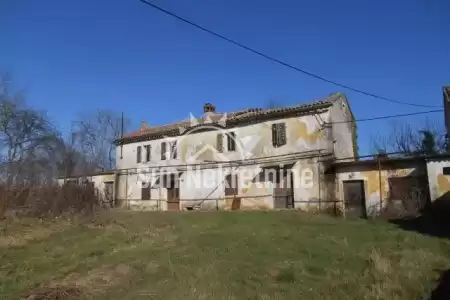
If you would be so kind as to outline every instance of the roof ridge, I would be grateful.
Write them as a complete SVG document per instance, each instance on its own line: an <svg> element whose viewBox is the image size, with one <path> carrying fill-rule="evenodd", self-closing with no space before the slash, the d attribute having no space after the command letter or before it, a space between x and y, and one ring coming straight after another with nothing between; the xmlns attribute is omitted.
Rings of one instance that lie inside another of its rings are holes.
<svg viewBox="0 0 450 300"><path fill-rule="evenodd" d="M342 97L346 98L343 93L333 93L325 98L307 102L303 102L288 106L263 109L265 108L248 108L230 112L217 113L208 117L216 116L216 118L227 115L227 120L234 124L244 122L247 120L255 120L255 117L267 118L268 117L278 117L284 113L289 113L306 112L327 107ZM139 137L149 137L154 136L159 138L168 132L174 132L181 127L190 127L191 118L181 121L162 125L150 126L147 128L134 131L126 135L120 140L139 139ZM206 116L202 115L198 120L205 120ZM217 122L215 119L213 122Z"/></svg>

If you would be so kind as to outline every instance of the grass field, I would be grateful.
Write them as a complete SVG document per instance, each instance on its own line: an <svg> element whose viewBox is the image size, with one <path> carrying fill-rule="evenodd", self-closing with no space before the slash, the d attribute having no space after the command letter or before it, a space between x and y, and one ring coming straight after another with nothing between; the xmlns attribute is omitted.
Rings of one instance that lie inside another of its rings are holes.
<svg viewBox="0 0 450 300"><path fill-rule="evenodd" d="M1 223L0 248L0 299L15 299L32 294L28 299L406 299L426 299L437 283L440 273L450 267L450 243L448 239L431 237L399 229L395 225L378 221L351 221L323 216L315 216L293 212L234 212L208 213L204 212L170 213L112 212L98 217L92 222L60 220L47 221L25 220ZM44 297L45 293L63 293L66 298Z"/></svg>

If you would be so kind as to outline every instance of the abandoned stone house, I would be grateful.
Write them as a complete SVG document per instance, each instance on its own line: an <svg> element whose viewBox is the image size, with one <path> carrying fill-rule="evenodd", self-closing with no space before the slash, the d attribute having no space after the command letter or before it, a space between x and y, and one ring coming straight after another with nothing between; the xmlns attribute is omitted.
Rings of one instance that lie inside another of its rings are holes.
<svg viewBox="0 0 450 300"><path fill-rule="evenodd" d="M117 141L116 158L116 170L83 176L85 180L92 182L100 194L116 205L130 208L172 211L198 209L232 210L237 209L275 209L292 208L304 210L331 210L335 213L358 216L376 215L393 207L407 212L415 212L427 202L450 197L450 154L415 157L358 157L355 121L347 100L344 94L333 94L325 99L290 107L265 109L253 108L227 113L219 113L213 104L205 104L202 116L162 126L149 126L144 121L140 129L125 135ZM450 122L450 87L444 89L445 118L447 127ZM67 180L79 181L79 176Z"/></svg>
<svg viewBox="0 0 450 300"><path fill-rule="evenodd" d="M263 109L253 108L227 113L219 113L213 104L205 104L203 116L163 126L149 126L144 122L140 129L124 136L117 144L117 166L114 197L116 202L129 207L160 210L211 209L254 209L290 208L311 209L327 203L334 205L334 199L329 198L333 193L334 185L323 184L327 162L333 158L353 160L356 154L356 130L353 116L346 98L343 94L332 94L326 99L284 108ZM307 177L308 185L302 184L302 176ZM264 175L271 172L275 175Z"/></svg>

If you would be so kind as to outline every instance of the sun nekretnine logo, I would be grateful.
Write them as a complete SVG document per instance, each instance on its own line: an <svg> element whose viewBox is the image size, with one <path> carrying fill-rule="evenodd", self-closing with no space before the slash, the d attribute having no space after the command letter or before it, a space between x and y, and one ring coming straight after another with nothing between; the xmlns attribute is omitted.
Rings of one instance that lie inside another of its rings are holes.
<svg viewBox="0 0 450 300"><path fill-rule="evenodd" d="M245 189L248 183L254 184L254 178L264 170L258 165L241 167L245 161L251 160L254 156L253 150L261 140L261 136L255 135L240 137L236 131L227 128L227 114L209 114L197 119L191 113L189 119L184 125L179 127L179 135L175 137L166 135L163 139L166 144L166 159L153 166L141 169L138 173L137 183L143 187L179 187L180 176L185 172L184 180L189 188L205 188L213 189L222 184L229 188L241 187ZM292 186L291 175L291 168L285 169L281 162L277 168L265 168L263 178L283 178L288 186ZM301 181L301 187L311 188L313 184L313 173L310 168L304 168L297 176ZM237 175L232 177L232 182L227 182L224 178L229 175ZM263 184L270 184L269 181L265 180ZM210 135L207 139L204 135Z"/></svg>
<svg viewBox="0 0 450 300"><path fill-rule="evenodd" d="M253 154L252 151L260 139L259 136L249 136L242 138L238 137L235 131L226 129L227 121L227 114L215 114L211 115L207 114L203 117L196 119L191 112L189 119L184 126L178 128L180 135L175 137L171 136L165 136L166 146L166 159L163 166L154 167L142 168L138 175L138 184L143 186L149 184L153 187L162 184L165 186L178 183L179 176L185 172L196 175L201 174L201 180L195 179L195 185L200 185L204 188L211 187L218 182L212 176L223 177L225 173L235 173L238 167L230 167L230 163L238 164L244 160L252 158ZM166 178L164 183L161 182L161 173ZM205 136L199 133L210 134L209 138L205 139ZM179 153L181 148L184 153ZM189 171L199 171L197 172L187 172Z"/></svg>
<svg viewBox="0 0 450 300"><path fill-rule="evenodd" d="M189 124L185 127L179 127L179 131L180 135L177 139L177 144L186 146L186 151L184 154L184 161L188 164L196 164L216 162L221 163L233 161L237 161L247 159L252 156L252 148L257 144L258 137L244 138L242 139L236 136L236 132L232 131L226 129L227 121L227 114L217 115L209 115L196 119L190 112ZM198 134L204 132L210 132L211 135L206 143L203 137ZM216 145L212 145L211 141L215 141ZM203 155L208 151L210 155ZM211 159L204 159L205 156ZM216 136L215 140L212 135Z"/></svg>

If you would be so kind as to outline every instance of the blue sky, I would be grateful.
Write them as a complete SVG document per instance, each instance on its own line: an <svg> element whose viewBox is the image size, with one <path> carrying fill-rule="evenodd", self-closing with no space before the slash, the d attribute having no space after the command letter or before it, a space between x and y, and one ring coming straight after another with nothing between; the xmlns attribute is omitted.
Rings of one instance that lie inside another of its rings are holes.
<svg viewBox="0 0 450 300"><path fill-rule="evenodd" d="M160 13L136 0L59 1L3 0L0 5L0 70L13 72L16 87L24 89L29 103L46 111L66 131L70 126L70 121L80 112L102 107L124 113L137 127L141 120L147 120L150 125L162 124L186 118L190 112L199 115L205 102L213 102L219 111L265 106L270 100L284 106L322 98L338 90L346 93L356 118L428 110L389 103L351 92L309 77L254 55ZM424 1L420 0L378 1L358 0L326 1L158 0L154 3L242 43L309 71L340 82L390 98L421 104L442 105L442 86L450 82L450 0ZM370 140L374 135L388 131L390 122L378 121L358 124L360 153L370 153ZM423 123L426 117L417 116L404 119L414 124ZM443 114L429 114L428 119L442 124Z"/></svg>

